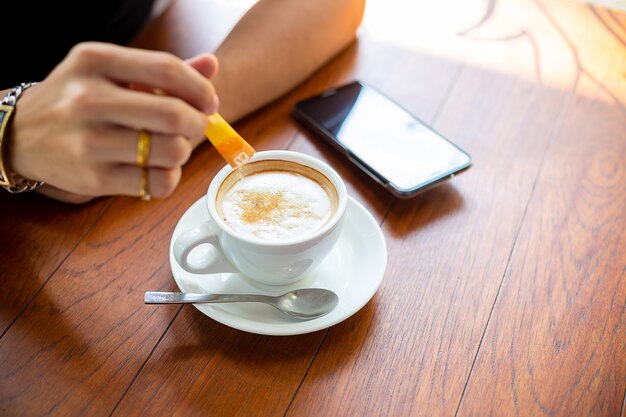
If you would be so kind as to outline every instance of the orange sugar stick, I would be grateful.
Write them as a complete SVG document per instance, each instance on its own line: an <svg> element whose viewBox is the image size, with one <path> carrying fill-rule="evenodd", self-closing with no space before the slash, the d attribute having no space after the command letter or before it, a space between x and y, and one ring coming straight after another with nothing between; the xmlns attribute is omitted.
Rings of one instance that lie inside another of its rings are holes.
<svg viewBox="0 0 626 417"><path fill-rule="evenodd" d="M221 155L231 166L236 167L246 162L254 155L255 151L253 147L249 144L224 120L220 114L216 113L208 116L208 123L205 129L205 135ZM145 87L139 85L131 84L129 88L136 91L151 92L157 95L165 96L168 94L160 89L156 89Z"/></svg>
<svg viewBox="0 0 626 417"><path fill-rule="evenodd" d="M254 148L243 139L217 112L208 117L208 124L205 130L205 135L221 155L231 166L236 167L246 162L253 156L255 152Z"/></svg>

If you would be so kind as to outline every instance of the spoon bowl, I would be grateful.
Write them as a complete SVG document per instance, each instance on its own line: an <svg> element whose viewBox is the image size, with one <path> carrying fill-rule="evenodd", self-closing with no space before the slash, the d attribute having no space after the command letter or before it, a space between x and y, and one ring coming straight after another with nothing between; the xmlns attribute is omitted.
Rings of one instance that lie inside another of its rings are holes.
<svg viewBox="0 0 626 417"><path fill-rule="evenodd" d="M303 320L314 319L326 315L337 306L339 299L336 293L326 289L312 288L294 290L278 296L247 294L206 294L171 292L146 292L144 302L148 304L179 304L249 302L260 302L268 304L282 312L296 318Z"/></svg>

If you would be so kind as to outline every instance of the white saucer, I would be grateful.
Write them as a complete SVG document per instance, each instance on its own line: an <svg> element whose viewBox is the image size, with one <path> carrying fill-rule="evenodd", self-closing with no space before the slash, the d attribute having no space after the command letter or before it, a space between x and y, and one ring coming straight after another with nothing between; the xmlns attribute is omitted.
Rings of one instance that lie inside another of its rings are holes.
<svg viewBox="0 0 626 417"><path fill-rule="evenodd" d="M369 212L353 198L349 197L342 233L334 249L317 269L296 283L286 286L270 286L255 282L237 273L230 273L203 275L188 273L180 267L174 258L172 250L173 242L179 234L209 219L204 196L191 206L180 219L174 231L170 245L170 263L174 278L181 291L186 292L213 293L249 293L279 295L293 289L309 287L330 289L339 295L339 303L333 311L323 317L306 321L295 320L271 306L259 303L194 304L202 313L223 324L247 332L269 335L294 335L312 332L332 326L346 319L362 308L373 297L381 282L386 268L387 256L386 243L378 224ZM209 245L204 245L193 250L189 258L190 263L198 263L209 262L211 249Z"/></svg>

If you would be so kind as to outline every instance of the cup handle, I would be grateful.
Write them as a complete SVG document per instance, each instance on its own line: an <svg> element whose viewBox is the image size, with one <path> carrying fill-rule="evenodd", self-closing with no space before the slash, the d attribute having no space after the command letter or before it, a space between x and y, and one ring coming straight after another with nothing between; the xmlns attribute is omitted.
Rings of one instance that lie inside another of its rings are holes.
<svg viewBox="0 0 626 417"><path fill-rule="evenodd" d="M235 272L240 271L224 256L224 252L219 241L215 230L210 222L205 222L194 228L185 232L178 236L173 245L173 254L178 264L187 272L198 274L209 274ZM187 259L190 252L195 248L202 244L211 244L217 251L217 258L210 264L204 267L196 267L189 264Z"/></svg>

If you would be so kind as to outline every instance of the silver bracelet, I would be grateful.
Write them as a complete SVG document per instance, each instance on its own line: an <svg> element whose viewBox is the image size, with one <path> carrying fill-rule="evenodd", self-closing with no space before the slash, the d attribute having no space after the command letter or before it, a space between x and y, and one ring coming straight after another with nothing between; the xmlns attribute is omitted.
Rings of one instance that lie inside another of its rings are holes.
<svg viewBox="0 0 626 417"><path fill-rule="evenodd" d="M23 83L13 88L0 102L0 185L11 193L19 193L33 190L38 187L44 184L43 182L28 179L11 173L8 168L8 148L7 146L10 123L15 112L16 104L21 94L27 89L38 83L35 82L31 83Z"/></svg>

